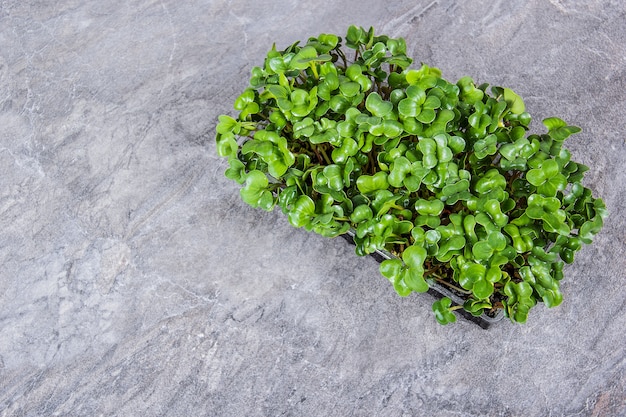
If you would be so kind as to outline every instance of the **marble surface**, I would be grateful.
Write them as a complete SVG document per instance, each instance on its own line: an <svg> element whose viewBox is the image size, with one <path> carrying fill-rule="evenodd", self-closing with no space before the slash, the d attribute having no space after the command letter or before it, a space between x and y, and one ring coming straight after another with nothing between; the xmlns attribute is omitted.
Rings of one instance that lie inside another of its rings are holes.
<svg viewBox="0 0 626 417"><path fill-rule="evenodd" d="M626 416L625 202L626 188L626 7L622 1L542 0L475 1L429 0L316 2L219 0L159 1L7 0L0 5L0 416ZM291 227L281 213L253 210L239 200L237 185L222 176L227 163L216 156L213 134L218 114L231 112L230 104L247 83L250 66L258 65L274 41L280 46L324 32L341 34L353 23L406 39L411 58L442 68L448 80L470 75L481 82L511 87L524 98L537 126L542 118L557 115L585 130L566 143L575 160L592 166L585 183L604 198L611 214L602 233L566 269L563 305L553 309L536 307L523 327L502 321L487 331L465 321L443 328L432 319L430 295L397 296L378 272L375 260L358 258L342 239L329 240Z"/></svg>

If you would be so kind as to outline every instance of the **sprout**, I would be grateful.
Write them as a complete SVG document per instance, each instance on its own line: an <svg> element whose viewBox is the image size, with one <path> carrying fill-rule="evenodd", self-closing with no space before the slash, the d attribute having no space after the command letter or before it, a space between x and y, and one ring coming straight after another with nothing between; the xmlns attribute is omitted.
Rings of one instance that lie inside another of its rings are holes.
<svg viewBox="0 0 626 417"><path fill-rule="evenodd" d="M401 297L426 290L440 284L459 296L460 302L444 297L432 306L438 323L447 324L457 320L452 312L461 308L473 316L504 314L514 322L525 323L530 309L540 301L552 308L563 301L558 285L563 277L563 265L574 261L574 254L600 231L607 213L604 203L581 183L587 167L572 161L562 142L581 129L553 116L543 121L547 134L528 134L531 119L521 97L508 88L478 85L468 76L453 84L441 77L441 70L424 65L412 70L404 40L375 35L374 30L351 26L343 40L336 35L322 34L303 45L297 42L280 52L273 46L262 66L252 68L250 84L234 102L238 117L220 115L216 129L217 153L230 161L226 176L242 185L241 197L247 204L270 211L278 204L292 225L332 238L351 231L359 256L385 250L391 257L381 262L380 270Z"/></svg>

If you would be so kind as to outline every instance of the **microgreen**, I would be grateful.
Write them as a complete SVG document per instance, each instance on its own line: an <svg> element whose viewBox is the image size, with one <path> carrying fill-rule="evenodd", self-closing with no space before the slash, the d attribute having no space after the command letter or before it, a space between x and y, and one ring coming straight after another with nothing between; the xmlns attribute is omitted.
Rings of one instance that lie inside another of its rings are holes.
<svg viewBox="0 0 626 417"><path fill-rule="evenodd" d="M509 88L477 85L471 77L463 77L455 83L443 79L440 70L423 64L417 69L411 68L404 40L375 35L374 30L351 26L344 38L324 33L302 44L298 42L281 51L273 46L262 65L252 68L249 86L233 101L237 116L220 115L216 128L217 153L229 161L226 176L242 185L241 197L248 205L270 211L278 205L292 224L331 238L352 231L357 254L364 255L383 250L393 257L380 263L380 272L401 296L427 291L431 285L443 285L465 301L455 306L447 296L435 302L432 309L439 324L455 322L454 310L462 308L473 315L493 315L502 310L512 322L525 323L531 308L541 301L550 308L559 305L563 297L559 289L564 263L573 263L575 253L601 230L607 212L603 202L581 183L587 166L574 162L562 143L581 129L553 116L543 120L547 133L529 134L530 116L521 97Z"/></svg>

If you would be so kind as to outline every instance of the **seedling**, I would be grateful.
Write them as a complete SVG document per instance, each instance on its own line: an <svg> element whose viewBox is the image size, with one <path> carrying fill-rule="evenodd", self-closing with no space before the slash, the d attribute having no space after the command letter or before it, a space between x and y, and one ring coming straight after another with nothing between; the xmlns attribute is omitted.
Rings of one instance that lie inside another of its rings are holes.
<svg viewBox="0 0 626 417"><path fill-rule="evenodd" d="M249 87L233 102L239 116L220 115L217 127L217 152L230 162L225 175L243 185L240 196L246 203L269 211L278 205L292 225L332 238L352 230L358 256L384 250L395 256L382 262L379 270L401 296L427 291L435 283L446 286L464 298L463 306L454 306L446 296L432 306L438 323L445 324L455 321L454 309L462 308L476 316L502 311L514 322L525 323L530 309L540 301L552 308L563 301L559 287L565 263L572 263L576 252L599 232L607 213L604 203L580 183L588 167L573 161L562 143L581 129L553 116L542 121L548 132L529 135L530 116L521 97L508 88L478 85L468 76L453 83L442 78L440 70L426 65L411 69L404 39L375 35L373 30L351 26L344 39L332 34L321 34L302 45L298 42L279 52L274 45L262 66L253 68Z"/></svg>

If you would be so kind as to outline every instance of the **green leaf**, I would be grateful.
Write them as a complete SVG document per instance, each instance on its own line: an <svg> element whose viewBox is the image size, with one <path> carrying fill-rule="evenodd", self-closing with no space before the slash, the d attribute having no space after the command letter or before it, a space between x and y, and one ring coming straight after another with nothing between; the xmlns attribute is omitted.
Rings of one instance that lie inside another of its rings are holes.
<svg viewBox="0 0 626 417"><path fill-rule="evenodd" d="M508 216L501 211L500 202L496 199L490 199L485 202L483 206L483 210L487 213L495 225L500 227L504 227L508 222Z"/></svg>
<svg viewBox="0 0 626 417"><path fill-rule="evenodd" d="M524 102L521 97L512 90L508 88L504 88L503 93L504 99L512 113L521 114L525 112L525 106Z"/></svg>
<svg viewBox="0 0 626 417"><path fill-rule="evenodd" d="M360 65L356 63L353 64L352 64L347 68L346 69L345 74L350 80L354 80L361 76L362 74L362 69Z"/></svg>
<svg viewBox="0 0 626 417"><path fill-rule="evenodd" d="M346 187L351 187L351 175L355 168L355 158L348 158L348 159L345 164L343 170L343 181Z"/></svg>
<svg viewBox="0 0 626 417"><path fill-rule="evenodd" d="M290 110L293 115L297 117L304 117L308 115L314 109L317 104L318 100L317 95L317 89L318 88L314 87L308 92L305 90L297 88L293 90L290 94L290 100L292 107Z"/></svg>
<svg viewBox="0 0 626 417"><path fill-rule="evenodd" d="M542 299L545 305L549 308L557 306L562 302L562 295L559 289L559 283L549 273L550 268L547 263L532 256L527 259L531 263L531 267L525 266L519 269L521 277L532 286Z"/></svg>
<svg viewBox="0 0 626 417"><path fill-rule="evenodd" d="M560 119L555 117L543 119L543 123L548 129L548 134L553 140L561 142L568 138L572 134L578 133L582 130L576 126L571 126L567 125L567 123Z"/></svg>
<svg viewBox="0 0 626 417"><path fill-rule="evenodd" d="M433 95L428 95L425 100L422 106L425 109L437 109L441 107L441 102L439 98Z"/></svg>
<svg viewBox="0 0 626 417"><path fill-rule="evenodd" d="M337 148L333 150L331 156L334 162L338 164L343 164L351 157L357 154L359 150L358 143L354 139L347 137L349 138L344 138L341 147Z"/></svg>
<svg viewBox="0 0 626 417"><path fill-rule="evenodd" d="M293 133L295 138L299 138L303 136L305 137L309 137L315 133L315 128L313 118L307 117L293 124Z"/></svg>
<svg viewBox="0 0 626 417"><path fill-rule="evenodd" d="M497 151L497 138L495 134L491 134L482 139L476 141L474 145L474 150L475 154L478 159L482 159L489 155L494 155Z"/></svg>
<svg viewBox="0 0 626 417"><path fill-rule="evenodd" d="M403 269L403 264L401 260L397 259L387 259L380 263L379 269L381 274L392 282L400 275Z"/></svg>
<svg viewBox="0 0 626 417"><path fill-rule="evenodd" d="M539 186L545 183L546 179L547 179L545 174L544 174L543 170L539 169L530 169L526 174L526 178L528 182L535 186Z"/></svg>
<svg viewBox="0 0 626 417"><path fill-rule="evenodd" d="M416 268L410 267L405 269L403 276L403 280L407 287L416 292L424 293L428 291L429 287L423 276L424 271L423 268Z"/></svg>
<svg viewBox="0 0 626 417"><path fill-rule="evenodd" d="M532 219L543 220L543 227L547 232L554 233L558 233L562 235L566 235L570 233L570 227L565 223L566 215L564 211L560 209L561 203L559 199L555 197L545 197L539 194L532 194L528 199L528 206L525 211L526 216Z"/></svg>
<svg viewBox="0 0 626 417"><path fill-rule="evenodd" d="M550 132L552 130L556 130L562 127L566 127L567 123L561 119L556 117L550 117L552 118L547 118L542 121L542 122Z"/></svg>
<svg viewBox="0 0 626 417"><path fill-rule="evenodd" d="M532 296L533 290L530 284L526 282L522 282L516 283L512 281L508 281L504 288L504 293L509 297L504 302L506 315L513 321L520 323L526 323L529 311L536 303Z"/></svg>
<svg viewBox="0 0 626 417"><path fill-rule="evenodd" d="M300 194L296 185L291 186L287 187L281 191L278 197L278 204L281 208L284 214L288 214L292 207L293 202L295 201Z"/></svg>
<svg viewBox="0 0 626 417"><path fill-rule="evenodd" d="M490 282L485 279L480 279L475 282L472 289L472 293L479 299L486 299L492 295L494 291L494 285Z"/></svg>
<svg viewBox="0 0 626 417"><path fill-rule="evenodd" d="M414 118L419 114L421 110L421 106L413 100L409 98L404 98L399 102L398 107L398 113L405 118Z"/></svg>
<svg viewBox="0 0 626 417"><path fill-rule="evenodd" d="M406 90L406 94L409 99L414 102L421 107L425 103L427 96L425 89L421 88L416 85L410 85Z"/></svg>
<svg viewBox="0 0 626 417"><path fill-rule="evenodd" d="M355 26L356 25L351 25L348 29L346 36L346 46L347 46L353 49L357 49L363 44L367 43L367 34L363 28Z"/></svg>
<svg viewBox="0 0 626 417"><path fill-rule="evenodd" d="M423 264L427 256L427 252L426 249L418 245L412 245L405 249L402 254L402 258L405 263L411 268L418 269L423 268Z"/></svg>
<svg viewBox="0 0 626 417"><path fill-rule="evenodd" d="M332 50L338 45L339 41L339 37L335 35L329 34L321 34L316 38L309 38L307 44L313 46L319 54L323 54L322 57L326 56L326 54Z"/></svg>
<svg viewBox="0 0 626 417"><path fill-rule="evenodd" d="M503 276L502 273L501 269L497 266L491 266L487 271L485 278L488 281L493 284L499 282Z"/></svg>
<svg viewBox="0 0 626 417"><path fill-rule="evenodd" d="M229 116L225 115L220 115L218 118L219 122L216 127L217 134L226 134L230 133L239 134L241 126L239 122L233 118Z"/></svg>
<svg viewBox="0 0 626 417"><path fill-rule="evenodd" d="M235 181L240 184L243 184L246 178L245 165L239 160L235 158L229 159L229 168L225 172L225 176L230 179Z"/></svg>
<svg viewBox="0 0 626 417"><path fill-rule="evenodd" d="M231 133L226 133L222 134L218 134L216 138L217 146L217 152L220 157L236 158L239 147L233 134Z"/></svg>
<svg viewBox="0 0 626 417"><path fill-rule="evenodd" d="M252 87L256 89L265 86L266 76L262 68L258 67L253 67L251 71L251 75L250 84Z"/></svg>
<svg viewBox="0 0 626 417"><path fill-rule="evenodd" d="M255 103L255 90L249 88L244 91L234 102L234 109L242 111L248 108L250 104L257 105L251 107L257 109L254 113L258 112L259 108L257 103Z"/></svg>
<svg viewBox="0 0 626 417"><path fill-rule="evenodd" d="M434 121L436 116L436 112L433 109L423 108L420 112L416 117L417 120L422 123L427 124L428 124Z"/></svg>
<svg viewBox="0 0 626 417"><path fill-rule="evenodd" d="M391 138L397 137L397 136L401 135L404 131L403 125L399 121L388 119L384 119L382 125L383 129L383 133L386 137Z"/></svg>
<svg viewBox="0 0 626 417"><path fill-rule="evenodd" d="M418 213L425 215L438 216L442 212L444 208L444 204L441 200L437 199L429 200L422 199L418 199L415 203L415 208Z"/></svg>
<svg viewBox="0 0 626 417"><path fill-rule="evenodd" d="M243 201L255 208L259 207L267 211L271 210L274 204L274 199L271 193L268 189L269 182L266 176L262 171L254 170L247 174L245 182L245 186L240 190L240 194Z"/></svg>
<svg viewBox="0 0 626 417"><path fill-rule="evenodd" d="M332 164L324 167L323 172L325 178L330 189L337 191L343 190L344 186L343 179L343 169L339 165Z"/></svg>
<svg viewBox="0 0 626 417"><path fill-rule="evenodd" d="M389 184L387 180L387 176L388 176L386 172L380 171L373 175L361 175L357 180L357 187L361 193L365 194L369 194L374 192L378 190L384 190L388 188Z"/></svg>
<svg viewBox="0 0 626 417"><path fill-rule="evenodd" d="M344 82L339 85L339 89L340 89L342 95L347 98L356 96L356 95L360 93L360 86L358 83L351 81L347 81L349 82Z"/></svg>
<svg viewBox="0 0 626 417"><path fill-rule="evenodd" d="M319 34L318 39L321 43L330 47L331 49L336 47L339 41L339 37L333 34Z"/></svg>
<svg viewBox="0 0 626 417"><path fill-rule="evenodd" d="M492 303L487 300L478 300L471 298L467 300L463 303L463 308L470 313L475 316L479 316L483 314L484 309L488 309L492 308Z"/></svg>
<svg viewBox="0 0 626 417"><path fill-rule="evenodd" d="M437 146L436 142L432 139L428 138L424 138L419 141L418 145L423 155L423 160L422 160L424 168L434 168L438 164L437 153Z"/></svg>
<svg viewBox="0 0 626 417"><path fill-rule="evenodd" d="M282 74L290 68L285 62L284 58L281 55L276 57L272 57L267 60L267 64L266 71L277 74Z"/></svg>
<svg viewBox="0 0 626 417"><path fill-rule="evenodd" d="M254 153L258 155L267 163L269 173L275 178L279 178L286 173L287 169L295 163L295 156L289 151L286 139L275 132L264 130L260 130L255 133L253 140L249 140L242 146L242 154Z"/></svg>
<svg viewBox="0 0 626 417"><path fill-rule="evenodd" d="M370 220L374 217L371 208L367 205L363 204L356 207L350 217L351 222L356 224L360 223L364 221Z"/></svg>
<svg viewBox="0 0 626 417"><path fill-rule="evenodd" d="M603 226L603 216L596 216L591 220L587 221L583 223L579 230L579 236L582 242L588 244L592 243L593 237L600 231Z"/></svg>
<svg viewBox="0 0 626 417"><path fill-rule="evenodd" d="M351 104L349 100L344 97L340 95L337 95L332 97L329 103L330 108L335 112L340 114L344 114L347 110L351 108Z"/></svg>
<svg viewBox="0 0 626 417"><path fill-rule="evenodd" d="M470 183L467 179L463 179L451 184L449 184L443 187L442 194L448 198L461 193L469 190ZM445 200L446 204L450 204L449 200ZM453 204L457 201L455 201L451 204Z"/></svg>
<svg viewBox="0 0 626 417"><path fill-rule="evenodd" d="M388 115L393 109L393 103L383 100L381 96L375 92L371 92L367 97L365 105L368 111L373 115L379 117L384 117Z"/></svg>
<svg viewBox="0 0 626 417"><path fill-rule="evenodd" d="M476 87L473 81L470 77L464 77L458 80L457 85L460 90L459 98L468 104L474 104L481 101L484 96L484 92Z"/></svg>
<svg viewBox="0 0 626 417"><path fill-rule="evenodd" d="M492 192L496 190L504 190L507 184L505 177L499 173L498 169L489 169L477 182L475 186L475 191L479 194L486 194Z"/></svg>
<svg viewBox="0 0 626 417"><path fill-rule="evenodd" d="M301 70L305 69L309 66L309 62L313 59L318 57L317 50L313 46L307 45L302 48L291 60L289 66L292 69L297 69Z"/></svg>
<svg viewBox="0 0 626 417"><path fill-rule="evenodd" d="M477 260L488 260L492 256L494 251L487 241L480 241L474 244L472 248L472 252Z"/></svg>
<svg viewBox="0 0 626 417"><path fill-rule="evenodd" d="M268 88L269 93L277 100L282 99L288 99L289 95L289 91L284 87L280 85L270 85Z"/></svg>
<svg viewBox="0 0 626 417"><path fill-rule="evenodd" d="M465 149L466 144L465 139L459 136L449 136L448 139L448 146L454 154L457 154L464 151Z"/></svg>
<svg viewBox="0 0 626 417"><path fill-rule="evenodd" d="M471 290L476 282L484 279L486 274L486 269L484 265L478 263L472 262L466 262L461 268L461 272L459 276L459 282L463 288Z"/></svg>
<svg viewBox="0 0 626 417"><path fill-rule="evenodd" d="M432 67L427 66L426 64L422 64L421 68L418 70L408 70L406 76L408 83L413 85L418 83L424 78L430 77L431 78L437 78L441 76L441 72L438 68Z"/></svg>
<svg viewBox="0 0 626 417"><path fill-rule="evenodd" d="M405 282L405 277L407 273L407 269L399 259L390 259L383 261L380 265L380 273L384 276L393 284L394 288L399 295L403 297L409 295L412 291ZM410 276L407 281L411 282Z"/></svg>
<svg viewBox="0 0 626 417"><path fill-rule="evenodd" d="M309 225L312 221L315 216L315 204L309 196L305 195L301 195L295 202L292 209L288 215L289 222L295 227L301 227Z"/></svg>
<svg viewBox="0 0 626 417"><path fill-rule="evenodd" d="M454 235L450 237L442 238L442 241L439 246L439 250L436 255L436 259L441 262L449 262L452 257L458 251L464 248L466 241L464 236L458 235Z"/></svg>
<svg viewBox="0 0 626 417"><path fill-rule="evenodd" d="M391 171L388 176L388 183L393 187L400 188L403 184L403 182L407 175L411 172L412 166L411 162L403 156L395 159L392 165Z"/></svg>
<svg viewBox="0 0 626 417"><path fill-rule="evenodd" d="M435 315L436 320L439 324L444 325L456 322L456 317L452 311L450 310L451 302L450 298L444 296L443 298L433 303L432 309Z"/></svg>
<svg viewBox="0 0 626 417"><path fill-rule="evenodd" d="M419 115L422 110L422 106L426 100L426 95L425 91L421 88L415 85L411 85L406 89L406 93L407 97L399 101L398 106L398 110L401 116L405 118L416 117Z"/></svg>

